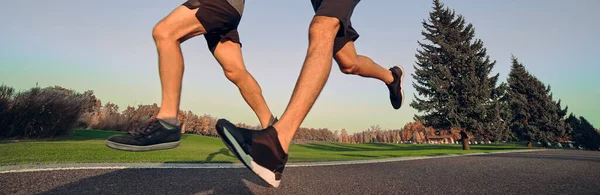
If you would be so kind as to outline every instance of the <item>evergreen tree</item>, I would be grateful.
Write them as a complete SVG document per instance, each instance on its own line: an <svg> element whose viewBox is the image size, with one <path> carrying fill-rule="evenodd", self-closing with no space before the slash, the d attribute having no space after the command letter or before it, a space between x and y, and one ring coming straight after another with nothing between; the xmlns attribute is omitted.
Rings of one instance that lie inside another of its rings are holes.
<svg viewBox="0 0 600 195"><path fill-rule="evenodd" d="M485 122L487 131L482 132L483 140L500 141L504 141L511 140L511 136L509 126L508 126L511 115L509 106L508 101L508 87L507 83L502 83L496 88L495 88L492 94L492 99L487 110L487 117Z"/></svg>
<svg viewBox="0 0 600 195"><path fill-rule="evenodd" d="M520 62L513 55L511 71L508 78L509 88L509 101L512 117L510 121L510 129L519 140L531 142L533 141L552 142L557 142L566 136L566 126L564 120L567 110L560 108L560 99L558 102L554 101L550 86L546 86L538 79L529 73Z"/></svg>
<svg viewBox="0 0 600 195"><path fill-rule="evenodd" d="M538 129L529 124L531 117L531 108L528 104L528 98L529 89L533 87L530 86L529 76L523 65L518 63L517 59L513 55L511 69L507 80L510 88L509 93L509 106L511 110L512 117L510 123L510 127L515 136L520 140L531 141L535 139L534 135L538 134Z"/></svg>
<svg viewBox="0 0 600 195"><path fill-rule="evenodd" d="M561 141L569 141L572 134L572 128L569 127L571 126L567 123L566 119L568 111L568 106L564 106L566 107L563 109L562 109L561 105L561 101L559 98L559 101L555 104L558 110L558 115L561 120L562 118L564 129L560 138Z"/></svg>
<svg viewBox="0 0 600 195"><path fill-rule="evenodd" d="M464 18L460 15L455 15L454 11L444 7L438 0L434 0L433 11L429 13L429 20L421 22L425 30L421 33L430 43L417 42L421 48L416 55L417 60L415 69L413 85L418 94L410 105L423 114L414 116L415 121L423 121L425 125L440 129L458 128L463 130L463 149L469 150L467 132L470 132L476 136L485 135L488 127L493 126L485 122L491 122L495 111L488 113L488 109L499 107L492 99L498 75L488 77L496 61L491 63L481 40L474 40L475 31L471 24L465 24Z"/></svg>
<svg viewBox="0 0 600 195"><path fill-rule="evenodd" d="M567 119L566 118L566 122L571 130L572 129L573 140L575 141L576 145L581 146L589 150L593 150L598 151L600 148L600 135L590 123L583 117L579 117L579 119L571 113Z"/></svg>
<svg viewBox="0 0 600 195"><path fill-rule="evenodd" d="M548 85L547 90L547 97L545 102L544 112L541 113L543 119L548 119L543 124L547 125L545 130L549 132L546 138L547 141L555 142L559 142L567 136L565 118L568 108L562 109L560 105L560 99L557 101L554 100L550 85Z"/></svg>

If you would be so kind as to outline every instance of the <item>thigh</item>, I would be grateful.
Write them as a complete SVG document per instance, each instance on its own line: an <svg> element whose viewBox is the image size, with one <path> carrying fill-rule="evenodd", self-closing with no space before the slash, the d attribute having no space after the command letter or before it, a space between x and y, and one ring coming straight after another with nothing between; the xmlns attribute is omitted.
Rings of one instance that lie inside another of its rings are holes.
<svg viewBox="0 0 600 195"><path fill-rule="evenodd" d="M228 40L240 44L237 28L241 19L241 14L243 10L243 0L188 0L191 1L199 1L198 10L196 16L205 28L207 33L204 35L209 49L213 54L219 42Z"/></svg>
<svg viewBox="0 0 600 195"><path fill-rule="evenodd" d="M337 18L340 22L340 29L338 33L340 37L344 35L351 25L351 17L356 6L361 0L311 0L313 7L315 11L315 16L325 16Z"/></svg>
<svg viewBox="0 0 600 195"><path fill-rule="evenodd" d="M220 44L228 41L237 44L241 49L242 44L239 37L239 34L236 28L225 32L217 32L209 33L204 35L209 50L214 54Z"/></svg>
<svg viewBox="0 0 600 195"><path fill-rule="evenodd" d="M176 8L164 18L156 24L155 30L159 31L165 35L179 39L182 41L191 37L206 33L206 31L202 24L197 20L196 15L198 8L190 9L184 6L180 6Z"/></svg>
<svg viewBox="0 0 600 195"><path fill-rule="evenodd" d="M345 50L345 47L349 45L347 44L352 44L351 47L355 54L354 45L353 43L358 39L359 35L356 31L351 24L345 29L347 29L344 34L343 36L339 36L335 38L334 43L333 54L335 55L343 50Z"/></svg>
<svg viewBox="0 0 600 195"><path fill-rule="evenodd" d="M334 54L341 50L349 41L355 41L358 39L359 35L352 25L351 20L352 15L355 8L360 1L361 0L311 0L311 2L315 11L315 16L324 16L333 17L338 19L340 23L340 28L336 36L334 44Z"/></svg>

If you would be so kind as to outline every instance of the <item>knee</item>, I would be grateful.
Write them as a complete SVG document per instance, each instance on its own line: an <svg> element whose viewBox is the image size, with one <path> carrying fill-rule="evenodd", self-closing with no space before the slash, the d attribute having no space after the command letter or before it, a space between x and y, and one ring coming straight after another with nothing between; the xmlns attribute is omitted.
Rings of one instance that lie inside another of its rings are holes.
<svg viewBox="0 0 600 195"><path fill-rule="evenodd" d="M340 64L340 69L342 73L347 74L357 74L358 72L358 70L359 64L357 60L351 60L343 62L339 61L338 62L339 66Z"/></svg>
<svg viewBox="0 0 600 195"><path fill-rule="evenodd" d="M173 37L172 33L173 34L168 26L162 22L160 22L153 28L152 32L152 36L153 38L156 42L173 40L177 40L177 38Z"/></svg>
<svg viewBox="0 0 600 195"><path fill-rule="evenodd" d="M333 34L333 35L337 34L337 32L340 26L340 22L337 18L324 16L317 16L315 17L314 17L310 24L309 32L310 36L320 36L324 34Z"/></svg>
<svg viewBox="0 0 600 195"><path fill-rule="evenodd" d="M249 74L246 69L240 68L236 68L232 69L229 69L225 70L225 75L227 78L229 80L235 84L237 85L239 83L244 80L244 78Z"/></svg>
<svg viewBox="0 0 600 195"><path fill-rule="evenodd" d="M346 74L359 74L359 69L361 65L361 64L368 63L367 61L371 60L371 59L365 56L358 55L356 56L351 57L348 55L339 54L335 56L335 59L338 64L341 71L342 72Z"/></svg>

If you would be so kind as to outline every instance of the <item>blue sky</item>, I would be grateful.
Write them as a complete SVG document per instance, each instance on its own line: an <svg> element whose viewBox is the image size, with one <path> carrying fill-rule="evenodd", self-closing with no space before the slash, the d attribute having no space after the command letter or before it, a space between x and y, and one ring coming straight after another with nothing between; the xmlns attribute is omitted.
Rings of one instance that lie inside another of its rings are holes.
<svg viewBox="0 0 600 195"><path fill-rule="evenodd" d="M129 105L160 103L160 93L156 49L151 36L152 26L184 1L119 1L113 0L95 1L56 0L52 1L6 1L0 9L0 21L4 26L0 32L0 82L21 90L33 87L37 81L41 86L58 85L80 91L91 89L105 103L109 101L118 104L122 109ZM600 127L600 105L596 99L600 96L600 92L594 80L600 71L598 58L600 39L596 36L600 30L598 23L600 2L595 0L559 1L505 0L501 1L448 0L441 1L474 25L477 38L482 39L492 60L498 61L493 73L499 73L504 82L510 68L510 58L513 53L532 74L551 86L555 98L560 98L576 115L586 117L595 127ZM281 115L289 100L306 52L308 26L313 13L309 0L291 1L264 0L247 2L239 29L247 68L260 84L266 100L275 115ZM382 128L400 128L411 120L416 111L408 106L415 91L412 86L412 77L407 74L405 106L398 111L391 108L386 87L380 81L341 74L335 63L329 81L302 126L309 127L326 127L336 130L344 128L351 132L360 131L378 123ZM432 6L431 1L417 0L380 0L360 2L351 21L361 36L356 44L359 53L370 57L386 68L401 64L409 75L413 72L417 42L423 39L421 21L427 18ZM238 89L224 77L221 69L210 54L202 37L197 37L182 44L186 66L183 84L182 109L251 124L258 124L258 120L239 94Z"/></svg>

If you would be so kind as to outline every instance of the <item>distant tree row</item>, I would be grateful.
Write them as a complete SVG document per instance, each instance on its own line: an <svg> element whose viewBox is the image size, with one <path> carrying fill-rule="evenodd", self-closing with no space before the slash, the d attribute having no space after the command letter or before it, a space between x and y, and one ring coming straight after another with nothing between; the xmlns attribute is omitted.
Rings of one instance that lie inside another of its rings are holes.
<svg viewBox="0 0 600 195"><path fill-rule="evenodd" d="M0 137L25 138L41 138L68 135L73 128L129 131L140 127L151 118L157 115L160 108L157 104L129 106L121 112L118 106L110 102L103 105L101 101L90 91L80 93L58 86L42 88L36 87L23 92L15 93L13 88L2 85L0 89ZM332 131L327 128L300 128L294 139L294 143L326 142L357 143L381 142L388 143L431 143L440 142L453 143L460 139L462 131L456 128L446 129L437 129L425 125L419 121L406 123L401 129L383 129L378 125L374 125L364 131L350 134L344 129L340 131ZM600 144L600 133L584 117L576 117L572 114L564 121L565 136L557 139L547 134L536 133L531 131L516 132L508 137L530 136L531 137L543 135L549 136L547 140L562 141L574 140L579 146L597 151ZM183 132L208 136L218 136L215 130L216 118L206 114L199 116L190 111L179 111L179 118ZM534 126L541 122L536 122L534 115L529 114L524 125ZM253 129L260 129L259 125L253 126L238 122L237 126ZM475 141L484 141L485 136L470 135ZM560 102L552 102L556 107L560 107ZM557 114L562 116L566 109ZM532 106L538 104L522 104ZM538 111L534 113L542 113Z"/></svg>
<svg viewBox="0 0 600 195"><path fill-rule="evenodd" d="M130 131L140 127L150 119L156 116L160 108L157 104L147 105L138 105L137 107L129 106L124 110L120 112L118 106L109 102L103 105L101 101L94 96L90 90L87 94L91 106L81 116L79 126L86 129L119 130L117 131ZM180 110L178 116L182 129L183 133L189 133L208 136L218 136L215 126L218 119L207 114L199 116L191 111L184 111ZM338 140L337 131L333 132L326 128L307 128L301 127L296 134L294 141L297 143L304 143L317 141L324 142L333 142ZM248 125L244 123L238 123L236 126L252 129L260 129L260 125Z"/></svg>
<svg viewBox="0 0 600 195"><path fill-rule="evenodd" d="M440 144L445 138L446 143L455 143L460 137L460 130L456 129L446 130L437 130L431 127L424 126L423 123L417 121L406 123L402 129L383 129L378 125L374 125L364 131L351 134L348 134L346 130L342 129L337 142L344 143L368 143L372 142L385 143L432 143L434 139L438 140Z"/></svg>

